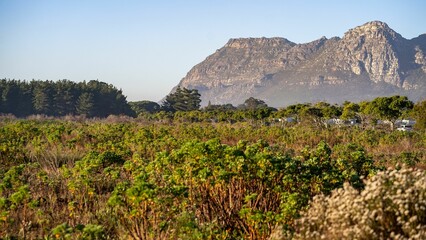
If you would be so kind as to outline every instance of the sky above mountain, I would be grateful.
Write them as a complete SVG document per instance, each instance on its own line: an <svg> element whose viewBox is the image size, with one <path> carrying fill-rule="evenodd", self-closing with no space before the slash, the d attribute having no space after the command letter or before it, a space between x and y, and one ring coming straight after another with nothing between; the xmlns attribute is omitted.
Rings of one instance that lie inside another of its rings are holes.
<svg viewBox="0 0 426 240"><path fill-rule="evenodd" d="M217 0L213 1L177 0L138 1L74 0L0 0L0 78L28 80L34 79L49 80L67 79L77 81L97 79L112 84L121 89L130 101L145 100L159 101L182 79L191 68L226 43L229 38L250 37L283 37L297 43L309 42L323 37L342 37L346 31L369 21L378 20L385 22L404 37L410 39L426 32L426 1L422 0L365 0L351 1L331 0L327 1L245 0Z"/></svg>

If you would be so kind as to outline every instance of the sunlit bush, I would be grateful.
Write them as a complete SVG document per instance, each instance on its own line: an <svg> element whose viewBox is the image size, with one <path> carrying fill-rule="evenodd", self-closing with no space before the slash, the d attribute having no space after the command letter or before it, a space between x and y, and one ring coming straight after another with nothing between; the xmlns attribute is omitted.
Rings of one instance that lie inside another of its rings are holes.
<svg viewBox="0 0 426 240"><path fill-rule="evenodd" d="M404 169L400 170L390 170L381 172L367 181L364 191L359 192L346 183L343 188L334 190L329 197L322 194L316 196L307 211L302 214L301 218L296 221L296 231L292 239L426 239L426 174L423 170ZM283 239L291 237L291 233L286 236L280 235L278 230L272 235L277 239Z"/></svg>

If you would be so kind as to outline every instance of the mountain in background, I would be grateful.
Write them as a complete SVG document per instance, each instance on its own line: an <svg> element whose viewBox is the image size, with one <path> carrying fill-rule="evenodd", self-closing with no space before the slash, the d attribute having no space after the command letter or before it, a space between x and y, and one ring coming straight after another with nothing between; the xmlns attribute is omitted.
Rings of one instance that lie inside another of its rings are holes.
<svg viewBox="0 0 426 240"><path fill-rule="evenodd" d="M413 102L426 98L426 33L409 40L404 38L385 23L378 21L373 21L349 30L344 34L343 38L335 37L328 39L324 37L309 43L299 44L294 43L284 38L248 38L230 39L227 44L208 57L202 62L193 67L177 86L198 90L202 98L202 105L206 105L209 101L213 104L240 104L250 97L261 99L271 106L278 107L296 103L324 101L331 103L340 103L346 100L355 102L363 100L369 100L379 96L395 95L396 94L408 96Z"/></svg>

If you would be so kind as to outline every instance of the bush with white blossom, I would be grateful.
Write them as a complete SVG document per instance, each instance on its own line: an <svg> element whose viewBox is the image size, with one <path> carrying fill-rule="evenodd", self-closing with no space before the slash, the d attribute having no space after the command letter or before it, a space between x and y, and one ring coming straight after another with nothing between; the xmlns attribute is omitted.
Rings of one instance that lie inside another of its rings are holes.
<svg viewBox="0 0 426 240"><path fill-rule="evenodd" d="M296 222L294 233L284 233L278 227L269 239L283 239L287 238L300 239L426 239L426 171L404 168L400 170L389 170L380 172L365 182L365 189L360 192L346 183L343 188L334 190L328 197L322 194L315 196L309 207Z"/></svg>

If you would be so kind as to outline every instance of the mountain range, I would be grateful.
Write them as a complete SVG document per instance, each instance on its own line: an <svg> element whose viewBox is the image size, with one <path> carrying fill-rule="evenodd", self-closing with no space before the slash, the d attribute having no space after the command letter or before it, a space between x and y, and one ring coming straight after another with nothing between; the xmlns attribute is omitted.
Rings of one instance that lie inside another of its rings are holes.
<svg viewBox="0 0 426 240"><path fill-rule="evenodd" d="M202 99L202 105L213 104L240 104L250 97L254 97L263 100L270 106L279 107L297 103L325 101L331 103L354 102L372 99L379 96L404 95L415 101L426 99L426 33L412 39L406 39L389 27L385 22L373 21L347 31L342 38L336 37L328 39L324 37L308 43L298 44L281 37L267 38L243 38L231 39L222 47L192 68L177 86L198 90Z"/></svg>

